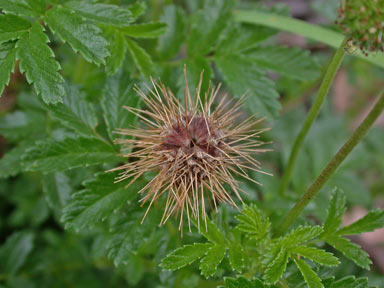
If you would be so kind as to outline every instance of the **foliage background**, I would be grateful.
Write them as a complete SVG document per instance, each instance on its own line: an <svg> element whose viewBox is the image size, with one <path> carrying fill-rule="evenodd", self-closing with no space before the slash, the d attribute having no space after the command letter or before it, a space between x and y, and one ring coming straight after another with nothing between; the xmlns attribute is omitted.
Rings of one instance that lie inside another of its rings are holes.
<svg viewBox="0 0 384 288"><path fill-rule="evenodd" d="M294 16L338 30L332 23L336 16L337 1L293 1L285 5L277 2L231 1L208 0L204 1L103 1L126 9L110 10L89 1L85 4L77 1L21 1L27 6L12 4L19 1L0 0L0 8L21 16L25 21L8 19L17 30L10 36L6 34L6 17L0 24L0 40L9 39L0 47L0 89L7 83L7 71L16 69L0 100L0 131L1 137L0 184L0 287L215 287L223 284L223 278L242 274L247 277L258 276L254 267L249 267L240 273L232 272L230 260L225 258L209 280L202 276L196 263L174 272L164 271L159 265L160 261L175 248L204 240L196 231L180 238L177 223L172 221L162 227L157 226L164 202L157 203L144 224L139 225L145 208L138 207L136 191L147 178L128 189L112 183L115 175L102 173L123 160L116 155L120 148L113 144L112 130L138 121L122 109L123 105L137 107L141 105L140 98L132 91L133 84L142 85L151 76L159 78L179 96L183 93L183 65L187 65L191 90L195 88L201 69L205 71L203 90L207 88L209 80L223 83L223 90L238 98L249 88L250 95L243 113L254 113L267 118L267 126L274 128L263 136L274 151L260 157L266 171L271 172L276 176L251 175L265 185L259 186L244 181L245 203L256 203L274 223L278 223L351 133L352 129L371 104L378 90L384 86L384 70L356 57L346 57L326 104L306 140L295 168L289 192L284 198L278 195L279 179L295 137L304 119L332 50L318 43L262 26L239 24L233 18L234 9L252 9ZM350 221L356 213L383 205L384 140L383 121L379 120L377 125L337 172L319 195L307 208L298 224L322 223L326 217L331 190L335 185L346 193L348 211L345 221ZM376 237L371 235L353 238L370 253L374 263L370 272L362 269L331 248L341 259L341 264L334 268L322 268L318 272L323 279L333 274L337 280L347 275L367 276L371 285L383 285L382 232ZM223 205L218 212L210 215L224 235L230 235L236 223L237 210ZM286 276L290 288L306 285L294 265L289 265Z"/></svg>

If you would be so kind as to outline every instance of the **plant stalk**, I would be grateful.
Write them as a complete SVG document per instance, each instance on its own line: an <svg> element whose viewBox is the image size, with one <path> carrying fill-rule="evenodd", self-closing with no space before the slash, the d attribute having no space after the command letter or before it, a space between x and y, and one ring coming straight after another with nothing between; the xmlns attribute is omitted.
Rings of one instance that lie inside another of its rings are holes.
<svg viewBox="0 0 384 288"><path fill-rule="evenodd" d="M327 95L346 52L344 48L346 47L347 38L345 38L336 51L327 69L320 87L318 93L310 110L307 116L299 133L296 138L292 148L290 154L287 166L284 170L283 176L279 190L279 195L284 195L289 185L298 154L301 148L305 138L313 123L316 118Z"/></svg>
<svg viewBox="0 0 384 288"><path fill-rule="evenodd" d="M315 196L329 179L344 160L362 139L384 109L384 90L379 97L379 99L369 113L347 141L339 150L317 178L307 190L306 192L291 210L276 230L275 235L278 236L284 234L307 205Z"/></svg>

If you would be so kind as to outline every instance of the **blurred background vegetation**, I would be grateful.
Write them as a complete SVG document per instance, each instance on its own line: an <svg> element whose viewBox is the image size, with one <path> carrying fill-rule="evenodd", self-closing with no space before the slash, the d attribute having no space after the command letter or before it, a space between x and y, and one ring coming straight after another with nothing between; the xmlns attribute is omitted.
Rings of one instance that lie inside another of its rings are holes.
<svg viewBox="0 0 384 288"><path fill-rule="evenodd" d="M214 279L204 280L194 265L171 273L162 270L157 266L162 257L182 243L189 243L200 238L197 234L187 234L181 240L175 225L170 224L160 228L146 223L150 229L156 229L156 233L147 238L133 240L127 244L137 247L136 252L127 254L116 268L104 247L105 238L98 228L77 233L73 229L65 230L60 219L63 207L68 203L72 193L83 188L82 182L107 167L87 167L44 175L39 172L7 173L15 168L3 160L0 165L0 256L0 287L215 287L222 284L222 276L231 276L224 261ZM384 87L384 70L356 57L346 57L333 85L331 92L302 149L295 168L289 193L283 200L278 194L281 169L286 163L291 147L317 89L325 66L333 53L333 49L317 42L310 41L300 36L268 29L271 36L266 44L298 47L311 52L312 69L307 70L315 75L301 79L285 77L283 73L268 72L268 76L275 81L282 107L278 118L266 124L273 129L264 135L265 140L274 142L270 146L274 151L260 156L265 170L275 176L252 175L264 184L259 187L245 181L243 188L250 193L245 196L246 202L259 201L272 219L279 220L304 191L350 134L372 105L378 91ZM335 186L342 188L347 196L349 209L344 222L349 223L364 215L367 210L384 206L384 115L378 121L361 145L356 149L306 210L312 221L318 222L325 217L330 191ZM33 141L44 139L48 134L58 140L69 132L49 116L16 65L16 71L0 99L0 136L0 156L15 147L22 150ZM129 53L125 54L125 61L117 76L110 76L105 72L105 68L89 63L48 32L52 41L50 45L62 67L62 74L67 82L79 85L84 96L91 103L98 103L106 85L122 85L125 75L139 82L143 77ZM207 67L208 61L190 57L187 53L184 43L173 58L162 57L173 47L166 47L167 40L164 35L157 39L138 39L138 43L150 54L153 62L151 72L175 91L182 91L182 67L185 62L192 76L205 69L215 83L224 82L224 90L231 92L226 82L217 71L217 66ZM287 0L283 1L236 1L236 9L269 9L336 30L333 22L337 16L338 0ZM384 286L384 230L379 230L352 239L358 243L369 253L374 263L371 271L364 271L345 259L337 268L321 271L326 275L335 272L337 278L345 275L368 276L371 285ZM193 15L203 5L203 1L181 1L151 0L146 2L147 9L137 22L160 21L168 22L168 30L176 30L181 27L171 27L176 23L164 14L164 8L173 3L184 10L186 15ZM236 210L223 205L214 217L222 228L233 221ZM259 26L242 25L245 30L260 36L267 28ZM133 201L124 207L127 214L138 204ZM129 5L135 1L103 1L121 5ZM190 39L187 28L182 39ZM285 73L295 73L295 65ZM101 112L99 107L96 112L99 118ZM297 287L292 276L292 287ZM192 20L186 16L186 25Z"/></svg>

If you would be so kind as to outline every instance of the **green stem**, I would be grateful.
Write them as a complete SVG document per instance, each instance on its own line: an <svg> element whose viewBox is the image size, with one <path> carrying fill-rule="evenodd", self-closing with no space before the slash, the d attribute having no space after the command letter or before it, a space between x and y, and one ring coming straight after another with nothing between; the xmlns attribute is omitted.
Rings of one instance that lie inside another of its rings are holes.
<svg viewBox="0 0 384 288"><path fill-rule="evenodd" d="M304 140L309 130L317 116L325 99L332 84L336 74L344 57L345 53L345 46L347 41L346 37L335 53L329 65L325 74L318 93L310 110L298 135L296 138L290 154L287 166L284 172L282 180L279 191L280 195L284 195L288 187L298 154L302 146Z"/></svg>
<svg viewBox="0 0 384 288"><path fill-rule="evenodd" d="M284 234L307 205L315 196L329 179L344 160L362 139L384 109L384 90L375 105L363 121L344 145L339 150L317 178L308 189L306 192L291 210L279 226L275 233L277 237Z"/></svg>

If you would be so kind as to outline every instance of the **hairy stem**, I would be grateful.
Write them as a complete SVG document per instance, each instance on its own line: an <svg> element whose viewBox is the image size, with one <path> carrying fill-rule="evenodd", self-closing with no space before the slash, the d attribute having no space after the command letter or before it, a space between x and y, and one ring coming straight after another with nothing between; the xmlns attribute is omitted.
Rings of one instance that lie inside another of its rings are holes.
<svg viewBox="0 0 384 288"><path fill-rule="evenodd" d="M284 234L293 223L298 216L308 204L315 196L329 179L344 160L362 139L384 109L384 90L375 105L363 121L344 145L339 150L317 178L307 190L306 192L291 210L279 226L275 232L276 236Z"/></svg>
<svg viewBox="0 0 384 288"><path fill-rule="evenodd" d="M305 138L309 130L317 116L332 84L336 74L340 66L345 54L345 46L348 38L345 38L335 53L327 69L320 87L319 91L309 112L299 133L296 138L293 146L291 150L288 162L284 172L279 191L280 195L284 195L290 182L293 171L298 154L301 148Z"/></svg>

